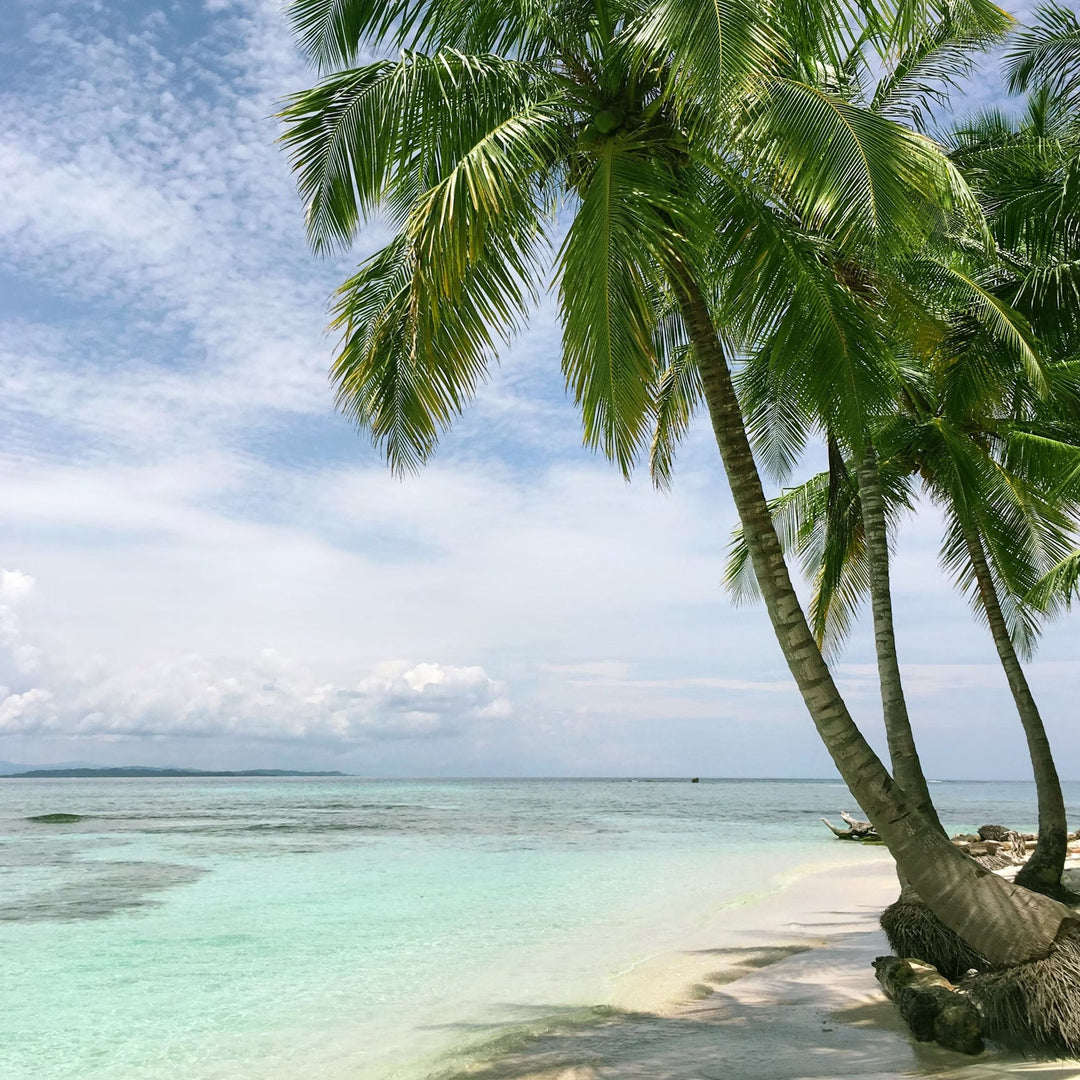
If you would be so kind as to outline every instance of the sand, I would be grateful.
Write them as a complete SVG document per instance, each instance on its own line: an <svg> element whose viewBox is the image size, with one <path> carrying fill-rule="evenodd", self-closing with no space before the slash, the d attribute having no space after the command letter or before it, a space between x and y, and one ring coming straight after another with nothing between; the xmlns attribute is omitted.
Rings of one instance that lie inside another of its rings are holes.
<svg viewBox="0 0 1080 1080"><path fill-rule="evenodd" d="M868 850L866 864L816 869L762 900L725 909L695 932L695 948L648 958L614 980L607 1011L530 1036L465 1070L479 1080L829 1080L853 1076L873 1080L926 1076L970 1080L1022 1077L1062 1080L1080 1076L1080 1061L1030 1060L995 1047L973 1058L914 1041L873 977L871 960L890 951L875 918L898 892L892 862L884 852Z"/></svg>

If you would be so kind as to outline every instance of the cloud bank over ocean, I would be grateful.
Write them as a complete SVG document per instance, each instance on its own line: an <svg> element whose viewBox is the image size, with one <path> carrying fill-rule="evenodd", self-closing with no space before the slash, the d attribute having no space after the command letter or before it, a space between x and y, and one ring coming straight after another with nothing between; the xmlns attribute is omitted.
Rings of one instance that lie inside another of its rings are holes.
<svg viewBox="0 0 1080 1080"><path fill-rule="evenodd" d="M657 495L643 475L628 485L585 448L559 373L559 336L550 305L544 302L425 473L399 482L332 407L327 375L333 343L324 333L326 298L351 266L387 239L375 221L347 256L315 261L305 248L300 209L272 116L283 96L313 79L293 47L276 1L212 0L205 5L17 0L0 12L1 99L8 122L0 137L0 506L0 757L17 761L85 760L229 767L327 767L367 773L623 773L829 775L830 767L792 689L762 611L730 606L720 583L733 514L708 431L695 429L678 459L674 491ZM989 640L936 569L937 522L928 514L904 528L895 576L900 640L929 771L1022 777L1023 744ZM1080 746L1068 723L1078 678L1075 627L1053 627L1032 673L1063 762ZM840 669L855 711L872 729L877 707L870 641L864 627Z"/></svg>

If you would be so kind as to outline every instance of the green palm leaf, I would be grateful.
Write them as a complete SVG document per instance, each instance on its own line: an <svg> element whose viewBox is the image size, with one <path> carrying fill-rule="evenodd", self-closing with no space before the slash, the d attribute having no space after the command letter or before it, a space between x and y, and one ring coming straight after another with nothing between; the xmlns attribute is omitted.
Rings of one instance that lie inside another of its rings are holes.
<svg viewBox="0 0 1080 1080"><path fill-rule="evenodd" d="M656 405L654 388L659 374L655 337L665 289L659 268L685 265L689 246L685 203L672 195L672 179L662 163L621 151L616 141L608 141L593 158L576 186L580 201L559 255L557 270L563 330L563 371L583 418L586 444L601 448L628 476L653 426Z"/></svg>
<svg viewBox="0 0 1080 1080"><path fill-rule="evenodd" d="M942 208L974 222L982 217L976 203L958 171L926 139L868 109L862 108L807 84L788 79L773 81L759 113L759 134L768 160L806 225L829 235L842 250L865 245L867 236L895 251L920 247L928 233L943 224Z"/></svg>
<svg viewBox="0 0 1080 1080"><path fill-rule="evenodd" d="M289 148L305 203L308 234L316 251L350 243L359 224L383 202L408 206L417 193L435 184L458 159L496 127L511 120L528 104L542 99L551 84L528 65L489 56L474 57L447 50L430 57L406 52L396 61L383 61L328 77L313 89L293 95L279 115L286 126L282 141ZM460 117L452 126L445 123L447 114Z"/></svg>
<svg viewBox="0 0 1080 1080"><path fill-rule="evenodd" d="M1052 3L1037 7L1035 21L1018 35L1006 58L1005 67L1010 91L1019 92L1041 84L1050 87L1057 95L1067 99L1074 109L1080 90L1080 19L1074 11L1063 5Z"/></svg>

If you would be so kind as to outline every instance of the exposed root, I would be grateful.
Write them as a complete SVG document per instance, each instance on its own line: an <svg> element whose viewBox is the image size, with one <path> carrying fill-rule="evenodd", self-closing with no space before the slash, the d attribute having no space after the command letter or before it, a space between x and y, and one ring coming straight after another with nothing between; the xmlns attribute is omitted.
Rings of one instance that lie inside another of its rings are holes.
<svg viewBox="0 0 1080 1080"><path fill-rule="evenodd" d="M879 922L887 937L891 948L898 957L918 959L930 964L948 979L955 982L973 968L983 970L991 966L989 961L976 952L935 916L925 904L920 901L902 899L893 903L882 912Z"/></svg>
<svg viewBox="0 0 1080 1080"><path fill-rule="evenodd" d="M1080 923L1071 921L1064 923L1050 952L1045 958L1006 968L974 974L961 985L978 1005L990 1034L1010 1043L1062 1050L1072 1055L1080 1054Z"/></svg>

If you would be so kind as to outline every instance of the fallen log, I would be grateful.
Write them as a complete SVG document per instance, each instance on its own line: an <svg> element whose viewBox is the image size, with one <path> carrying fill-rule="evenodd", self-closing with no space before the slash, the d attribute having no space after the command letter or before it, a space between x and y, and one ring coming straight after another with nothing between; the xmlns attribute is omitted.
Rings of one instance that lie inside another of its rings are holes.
<svg viewBox="0 0 1080 1080"><path fill-rule="evenodd" d="M897 1004L901 1015L918 1041L936 1041L945 1048L968 1054L979 1054L984 1048L980 1015L973 1001L946 979L932 966L916 959L903 959L893 956L881 956L872 961L876 976L887 997Z"/></svg>
<svg viewBox="0 0 1080 1080"><path fill-rule="evenodd" d="M854 831L863 833L873 831L873 825L867 820L855 819L849 812L843 811L840 815L842 820Z"/></svg>
<svg viewBox="0 0 1080 1080"><path fill-rule="evenodd" d="M842 820L848 825L848 829L842 829L835 826L826 818L820 819L833 833L837 838L848 840L858 840L870 842L880 842L880 838L870 821L856 819L846 811L841 813Z"/></svg>

